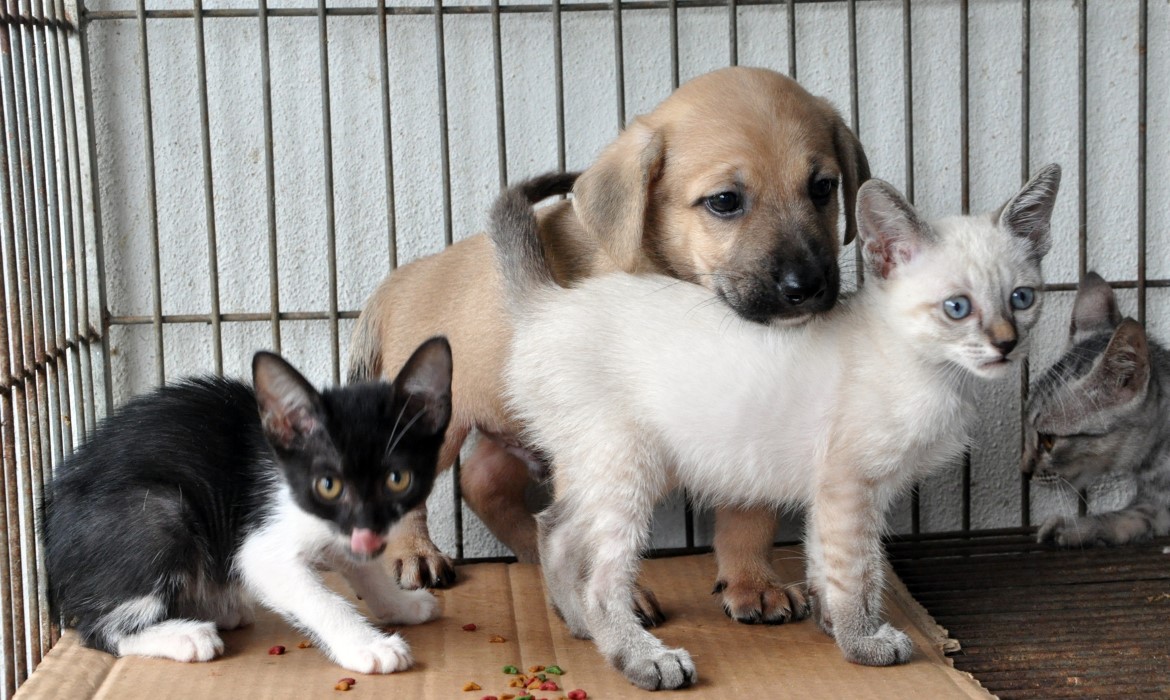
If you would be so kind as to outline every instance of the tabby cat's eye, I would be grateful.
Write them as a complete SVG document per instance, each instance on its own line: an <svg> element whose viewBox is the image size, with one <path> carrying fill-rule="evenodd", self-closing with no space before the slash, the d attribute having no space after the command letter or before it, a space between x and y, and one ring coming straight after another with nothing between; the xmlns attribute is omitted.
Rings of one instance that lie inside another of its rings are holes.
<svg viewBox="0 0 1170 700"><path fill-rule="evenodd" d="M412 480L410 471L394 470L387 476L386 483L387 487L391 492L398 493L404 492L410 485Z"/></svg>
<svg viewBox="0 0 1170 700"><path fill-rule="evenodd" d="M315 483L315 488L318 495L323 499L327 501L332 501L337 499L340 495L342 491L342 484L341 480L331 476L325 476L317 479Z"/></svg>
<svg viewBox="0 0 1170 700"><path fill-rule="evenodd" d="M1030 287L1021 287L1013 290L1010 298L1010 302L1013 309L1020 310L1024 310L1029 308L1033 305L1035 298L1035 290Z"/></svg>
<svg viewBox="0 0 1170 700"><path fill-rule="evenodd" d="M972 305L968 297L960 295L946 299L943 303L944 312L952 319L959 320L965 318L971 313Z"/></svg>
<svg viewBox="0 0 1170 700"><path fill-rule="evenodd" d="M1039 442L1045 452L1051 452L1055 443L1055 439L1052 435L1044 434L1038 434Z"/></svg>

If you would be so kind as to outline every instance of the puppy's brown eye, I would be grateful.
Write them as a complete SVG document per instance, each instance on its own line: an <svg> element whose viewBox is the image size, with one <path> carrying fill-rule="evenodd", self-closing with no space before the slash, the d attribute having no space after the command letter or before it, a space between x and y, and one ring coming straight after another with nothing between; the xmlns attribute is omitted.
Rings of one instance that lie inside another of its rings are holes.
<svg viewBox="0 0 1170 700"><path fill-rule="evenodd" d="M714 215L725 218L736 215L742 211L742 200L739 194L734 191L725 191L710 196L705 199L706 206Z"/></svg>
<svg viewBox="0 0 1170 700"><path fill-rule="evenodd" d="M814 180L810 183L809 190L810 197L818 204L827 204L837 183L836 179L830 178L820 178Z"/></svg>
<svg viewBox="0 0 1170 700"><path fill-rule="evenodd" d="M1052 435L1042 434L1038 434L1039 444L1045 452L1051 452L1055 443L1055 439Z"/></svg>

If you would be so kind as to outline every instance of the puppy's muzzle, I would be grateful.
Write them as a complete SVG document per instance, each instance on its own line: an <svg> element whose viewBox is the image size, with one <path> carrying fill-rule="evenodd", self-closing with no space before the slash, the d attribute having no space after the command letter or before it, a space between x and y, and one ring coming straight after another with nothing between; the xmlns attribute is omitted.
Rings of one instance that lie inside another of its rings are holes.
<svg viewBox="0 0 1170 700"><path fill-rule="evenodd" d="M827 292L827 283L824 276L819 270L813 269L791 270L784 273L777 283L780 295L791 307L799 307L807 303L811 305L815 304L818 299L823 299Z"/></svg>

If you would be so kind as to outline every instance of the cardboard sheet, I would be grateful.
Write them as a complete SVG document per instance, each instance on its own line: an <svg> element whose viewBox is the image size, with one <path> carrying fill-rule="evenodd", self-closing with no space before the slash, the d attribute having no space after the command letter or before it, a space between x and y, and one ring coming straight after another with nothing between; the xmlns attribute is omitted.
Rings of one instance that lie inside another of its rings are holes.
<svg viewBox="0 0 1170 700"><path fill-rule="evenodd" d="M223 698L465 698L471 700L518 691L510 687L502 666L560 665L567 673L559 679L566 690L536 692L536 698L560 698L570 689L583 688L595 699L656 697L629 684L620 674L609 668L590 642L573 639L546 603L538 566L518 564L477 564L460 567L458 585L440 593L444 614L434 622L401 630L411 645L417 663L410 671L386 676L361 676L335 666L316 649L296 647L305 638L275 615L259 609L255 626L224 634L227 652L213 662L189 664L142 658L117 658L81 647L72 632L67 633L16 695L19 700L50 699ZM916 653L908 665L873 669L846 663L836 645L810 621L778 626L743 625L726 618L711 591L716 569L711 554L646 561L642 580L655 590L670 619L654 631L670 645L687 647L698 665L698 685L678 692L689 698L945 698L991 698L970 676L954 669L941 651L953 644L891 574L886 606L888 619L913 637ZM790 581L804 578L800 551L779 549L774 557L778 571ZM338 679L352 676L358 683L348 692L333 690ZM288 648L283 656L271 656L266 651L278 643ZM483 690L462 692L466 682L475 680ZM491 634L504 637L505 643L489 643ZM474 632L461 629L469 621L478 625Z"/></svg>

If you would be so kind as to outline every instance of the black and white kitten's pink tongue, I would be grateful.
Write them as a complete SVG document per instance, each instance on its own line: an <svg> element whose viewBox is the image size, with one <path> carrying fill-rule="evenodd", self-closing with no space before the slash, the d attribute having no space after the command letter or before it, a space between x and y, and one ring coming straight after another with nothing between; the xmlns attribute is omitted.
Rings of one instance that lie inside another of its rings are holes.
<svg viewBox="0 0 1170 700"><path fill-rule="evenodd" d="M352 531L350 545L351 551L355 554L370 556L374 556L380 553L386 543L383 537L371 530L362 528L356 528Z"/></svg>

